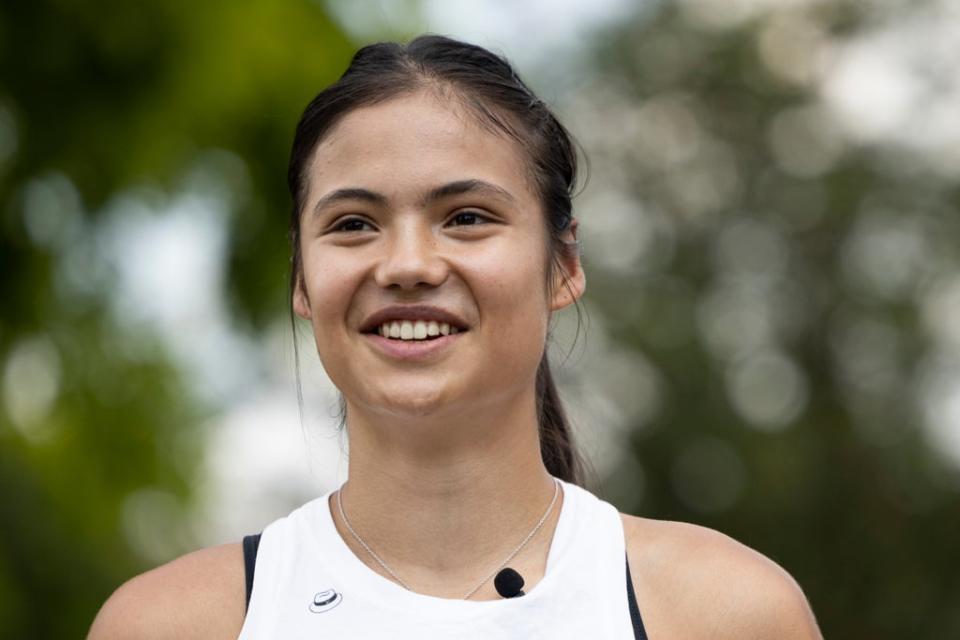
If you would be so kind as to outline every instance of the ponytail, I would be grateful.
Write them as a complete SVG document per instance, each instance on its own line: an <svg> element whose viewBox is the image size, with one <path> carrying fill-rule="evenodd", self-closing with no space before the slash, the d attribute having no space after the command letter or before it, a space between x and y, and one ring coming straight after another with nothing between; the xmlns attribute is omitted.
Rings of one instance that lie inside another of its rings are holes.
<svg viewBox="0 0 960 640"><path fill-rule="evenodd" d="M584 487L586 468L586 463L578 451L573 440L571 426L568 420L552 376L548 355L545 350L538 368L536 382L538 426L541 454L545 467L553 477Z"/></svg>

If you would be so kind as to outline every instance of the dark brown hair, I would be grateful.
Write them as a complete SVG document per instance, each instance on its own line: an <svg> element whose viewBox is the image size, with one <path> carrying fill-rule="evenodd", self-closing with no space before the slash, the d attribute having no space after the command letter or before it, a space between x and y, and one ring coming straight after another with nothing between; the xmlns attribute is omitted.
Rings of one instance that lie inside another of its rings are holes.
<svg viewBox="0 0 960 640"><path fill-rule="evenodd" d="M564 270L558 258L565 253L579 251L578 245L561 239L572 220L572 196L577 177L577 156L569 133L540 99L528 88L506 59L478 46L435 35L423 35L404 45L396 43L379 43L361 47L340 79L319 93L306 108L296 128L288 170L288 186L294 204L289 228L292 247L291 296L303 278L300 248L300 216L308 190L307 169L316 146L340 119L351 111L420 90L433 90L460 101L485 127L516 140L527 153L529 175L539 194L549 237L547 277L548 291L552 286L556 269ZM583 486L586 465L574 446L571 429L555 385L545 350L538 368L536 390L541 456L548 471L554 476ZM341 427L345 416L345 403L341 395ZM295 319L291 310L291 319L296 337Z"/></svg>

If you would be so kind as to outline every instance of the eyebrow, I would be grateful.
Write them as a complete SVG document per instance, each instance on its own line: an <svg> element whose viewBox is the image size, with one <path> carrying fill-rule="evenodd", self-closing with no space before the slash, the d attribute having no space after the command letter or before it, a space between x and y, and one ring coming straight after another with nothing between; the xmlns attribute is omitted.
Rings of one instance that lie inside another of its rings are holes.
<svg viewBox="0 0 960 640"><path fill-rule="evenodd" d="M470 194L484 195L506 201L511 204L516 204L516 198L506 190L489 182L476 179L467 179L447 183L431 190L420 202L420 206L426 206L439 200L459 195ZM334 190L320 198L314 208L314 213L318 214L324 209L336 203L344 201L360 201L381 206L387 205L388 198L383 194L368 189L357 187L348 187Z"/></svg>
<svg viewBox="0 0 960 640"><path fill-rule="evenodd" d="M367 189L353 187L338 189L326 194L320 198L314 207L314 215L319 214L324 209L339 202L346 201L361 201L383 206L387 202L387 198L382 194Z"/></svg>
<svg viewBox="0 0 960 640"><path fill-rule="evenodd" d="M491 183L476 179L468 179L448 183L434 189L427 194L420 204L425 206L438 200L458 195L469 194L485 195L507 201L512 204L516 203L515 198L506 190Z"/></svg>

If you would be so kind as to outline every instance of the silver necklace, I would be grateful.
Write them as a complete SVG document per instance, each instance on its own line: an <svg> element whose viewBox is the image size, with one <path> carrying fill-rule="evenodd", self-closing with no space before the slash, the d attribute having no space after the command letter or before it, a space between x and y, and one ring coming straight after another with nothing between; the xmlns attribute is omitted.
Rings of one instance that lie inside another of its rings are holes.
<svg viewBox="0 0 960 640"><path fill-rule="evenodd" d="M498 567L461 599L468 599L510 562L519 552L535 535L543 525L551 512L558 496L560 484L554 477L555 487L554 494L549 506L534 528L523 540L506 558ZM409 591L414 590L404 581L377 555L352 527L344 511L341 498L343 485L337 492L337 501L340 515L348 530L356 540L396 582Z"/></svg>

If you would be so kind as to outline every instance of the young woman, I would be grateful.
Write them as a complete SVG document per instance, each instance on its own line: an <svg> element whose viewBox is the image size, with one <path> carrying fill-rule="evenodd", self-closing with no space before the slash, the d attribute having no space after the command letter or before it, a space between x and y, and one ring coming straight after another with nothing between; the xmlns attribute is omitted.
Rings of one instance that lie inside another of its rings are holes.
<svg viewBox="0 0 960 640"><path fill-rule="evenodd" d="M552 378L545 350L551 314L578 301L585 289L570 198L576 179L575 153L564 128L504 60L481 48L437 36L424 36L406 45L378 44L360 49L342 78L311 101L298 125L288 175L292 199L292 309L311 323L321 362L341 393L351 452L347 483L266 527L259 538L197 551L127 582L109 599L94 624L90 638L596 638L818 638L814 619L799 586L773 562L719 533L683 523L654 521L623 514L582 488L582 471Z"/></svg>

